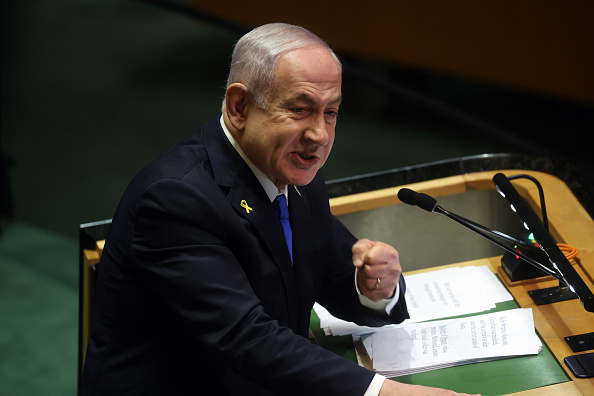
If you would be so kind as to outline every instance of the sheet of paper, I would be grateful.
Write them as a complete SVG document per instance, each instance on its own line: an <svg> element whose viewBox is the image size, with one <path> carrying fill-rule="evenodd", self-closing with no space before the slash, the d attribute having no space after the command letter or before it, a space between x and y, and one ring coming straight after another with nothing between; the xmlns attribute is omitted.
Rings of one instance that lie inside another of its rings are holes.
<svg viewBox="0 0 594 396"><path fill-rule="evenodd" d="M379 329L372 327L360 326L352 322L345 321L335 317L324 307L316 303L314 306L314 310L320 319L320 326L324 331L325 335L330 336L338 336L368 333ZM399 325L388 325L380 328L383 328L395 327Z"/></svg>
<svg viewBox="0 0 594 396"><path fill-rule="evenodd" d="M458 365L539 353L543 346L535 332L531 308L510 310L458 319L447 319L424 323L414 323L396 328L377 331L359 336L368 354L373 363L373 369L382 374L391 377Z"/></svg>
<svg viewBox="0 0 594 396"><path fill-rule="evenodd" d="M496 303L513 299L511 295L487 266L470 266L468 267L457 267L406 276L407 291L405 296L411 319L405 321L404 324L481 312L494 308ZM363 334L377 329L361 326L334 317L323 307L317 304L313 307L320 319L321 325L327 335ZM401 325L390 325L383 328L397 327Z"/></svg>
<svg viewBox="0 0 594 396"><path fill-rule="evenodd" d="M452 268L407 276L406 280L407 284L406 297L411 322L425 321L440 318L456 316L480 312L494 308L496 303L513 299L511 295L491 271L485 266Z"/></svg>

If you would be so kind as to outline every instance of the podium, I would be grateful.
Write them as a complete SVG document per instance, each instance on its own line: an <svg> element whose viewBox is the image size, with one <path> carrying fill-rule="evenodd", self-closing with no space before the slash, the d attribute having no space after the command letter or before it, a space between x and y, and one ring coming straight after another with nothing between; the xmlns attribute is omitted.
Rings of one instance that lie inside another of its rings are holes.
<svg viewBox="0 0 594 396"><path fill-rule="evenodd" d="M539 180L545 192L551 232L557 241L566 243L581 249L574 267L592 291L594 271L594 186L588 185L567 165L544 158L519 155L499 154L462 158L328 182L331 209L341 220L356 214L365 219L367 213L392 209L401 206L396 194L400 188L406 187L432 195L440 201L449 197L488 193L495 188L491 180L495 173L500 172L509 175L521 173L531 175ZM563 361L565 357L578 354L573 352L563 338L568 336L594 332L594 317L575 300L537 306L528 295L529 291L558 285L558 281L546 278L516 282L511 282L502 275L502 280L516 301L500 305L496 309L510 309L515 307L532 308L536 329L546 348L536 357L510 359L453 368L456 372L451 376L447 371L444 379L443 370L418 374L399 380L412 382L419 381L426 385L449 388L464 392L480 392L484 395L500 393L496 384L513 385L511 393L525 396L540 395L594 395L594 379L575 377ZM101 242L105 237L110 225L110 220L81 226L80 253L80 310L79 371L82 367L89 328L92 287L92 268L96 263L101 250ZM401 257L404 271L426 271L436 267L470 265L487 265L495 273L500 274L501 256L478 250L474 259L462 258L468 249L464 245L447 254L440 254L439 258L449 262L437 262L436 258L421 261L420 266L411 270L407 265L408 257ZM356 359L351 339L325 337L318 331L315 335L320 344L352 360ZM528 180L518 180L513 183L525 200L534 208L538 208L539 199L537 188ZM447 234L430 237L430 243L451 237ZM407 212L423 214L417 209L406 205ZM357 234L357 221L348 226ZM315 329L316 316L312 312L312 329ZM502 209L497 209L496 217L503 217ZM491 202L484 203L488 215ZM515 371L513 378L502 374ZM468 384L472 384L471 390L464 390ZM392 221L380 213L380 217ZM532 382L528 377L538 379ZM393 244L400 250L398 243Z"/></svg>
<svg viewBox="0 0 594 396"><path fill-rule="evenodd" d="M498 171L506 175L525 174L535 177L544 189L551 233L556 240L577 247L580 251L573 266L590 289L593 290L594 264L594 227L592 197L592 186L585 185L579 177L563 165L544 158L507 155L491 155L447 161L329 183L328 189L331 196L331 211L340 218L359 213L360 223L365 223L365 212L387 211L400 204L396 194L400 188L405 187L431 195L439 200L454 195L496 189L491 179ZM550 354L551 359L518 365L522 375L514 379L523 383L517 385L521 395L543 394L558 395L594 395L594 379L577 378L563 361L565 357L578 354L573 352L564 339L568 336L594 332L594 318L576 299L545 305L536 305L527 292L559 285L558 281L548 277L512 282L501 269L501 255L489 257L481 257L461 263L453 261L448 265L486 265L501 277L502 281L515 299L515 306L533 309L536 330L547 348L541 354ZM483 367L459 367L457 372L444 378L428 376L419 380L427 385L450 388L462 392L501 393L493 388L498 381L515 381L504 376L499 377L497 372L518 364L517 358L502 361L476 364ZM536 213L540 213L538 189L529 180L516 180L513 185ZM340 341L322 337L319 343L353 358L348 351L341 350ZM427 271L436 266L434 260L413 271ZM415 383L415 375L397 380ZM359 225L355 222L349 226L356 236ZM543 385L543 380L553 375L552 383ZM406 259L401 255L401 262L406 275ZM417 208L406 206L407 210L421 214ZM533 390L529 377L536 378ZM466 232L458 224L460 234ZM464 246L456 248L461 253ZM380 213L379 218L388 216ZM449 235L442 235L446 241ZM440 267L449 263L440 263Z"/></svg>

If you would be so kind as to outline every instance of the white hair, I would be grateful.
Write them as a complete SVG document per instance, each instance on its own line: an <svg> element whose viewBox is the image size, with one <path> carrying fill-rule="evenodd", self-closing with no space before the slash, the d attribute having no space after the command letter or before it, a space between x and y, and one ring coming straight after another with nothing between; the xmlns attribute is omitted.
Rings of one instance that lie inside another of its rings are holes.
<svg viewBox="0 0 594 396"><path fill-rule="evenodd" d="M273 86L274 76L279 59L286 53L310 46L320 46L326 48L334 57L342 70L341 62L327 43L311 32L303 27L282 23L271 23L256 28L243 36L236 44L232 56L230 70L227 82L227 87L234 83L244 84L248 89L249 99L254 101L256 105L262 108L266 108L271 90Z"/></svg>

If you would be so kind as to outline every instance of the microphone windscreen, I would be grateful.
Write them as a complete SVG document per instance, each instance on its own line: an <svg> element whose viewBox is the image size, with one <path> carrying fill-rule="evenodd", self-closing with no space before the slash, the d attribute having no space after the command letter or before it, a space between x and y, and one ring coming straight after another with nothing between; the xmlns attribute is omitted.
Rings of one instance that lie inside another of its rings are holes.
<svg viewBox="0 0 594 396"><path fill-rule="evenodd" d="M415 199L415 204L421 208L432 213L437 205L437 203L436 199L426 194L422 193L418 193Z"/></svg>
<svg viewBox="0 0 594 396"><path fill-rule="evenodd" d="M432 213L437 205L437 201L432 197L428 195L423 193L419 193L413 190L406 188L401 188L397 194L399 199L404 203L411 205L420 207L421 208Z"/></svg>
<svg viewBox="0 0 594 396"><path fill-rule="evenodd" d="M400 200L404 203L415 206L416 204L415 200L418 193L410 189L406 188L403 188L399 190L397 195Z"/></svg>

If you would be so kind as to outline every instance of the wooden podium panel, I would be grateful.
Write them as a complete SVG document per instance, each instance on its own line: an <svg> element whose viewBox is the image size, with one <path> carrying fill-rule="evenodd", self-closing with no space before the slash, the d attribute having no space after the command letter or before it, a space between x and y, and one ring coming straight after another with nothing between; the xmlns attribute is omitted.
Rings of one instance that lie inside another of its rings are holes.
<svg viewBox="0 0 594 396"><path fill-rule="evenodd" d="M566 243L580 249L574 267L590 289L594 290L593 282L594 272L594 222L564 182L558 178L546 173L536 171L515 169L509 170L476 172L366 192L332 198L330 201L333 214L338 215L400 204L396 194L401 188L405 187L431 195L437 198L474 189L496 189L491 178L498 172L511 176L517 174L525 174L535 177L541 184L544 190L551 233L556 240ZM536 390L518 393L523 395L542 394L573 394L594 395L594 379L583 379L575 377L563 361L565 357L575 354L564 341L565 336L594 332L594 318L592 313L586 311L576 299L552 304L537 306L528 295L528 291L559 285L557 280L544 278L533 282L506 282L506 286L520 307L533 309L536 330L571 381ZM520 194L536 212L540 214L538 189L530 180L517 179L512 182ZM493 272L499 272L501 257L494 257L463 263L458 265L488 265Z"/></svg>

